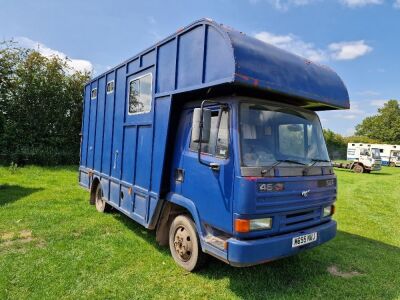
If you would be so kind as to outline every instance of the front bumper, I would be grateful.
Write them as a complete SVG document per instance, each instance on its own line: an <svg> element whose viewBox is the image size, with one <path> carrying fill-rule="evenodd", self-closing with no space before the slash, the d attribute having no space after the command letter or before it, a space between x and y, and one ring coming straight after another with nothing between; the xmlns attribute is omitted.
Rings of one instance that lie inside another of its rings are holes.
<svg viewBox="0 0 400 300"><path fill-rule="evenodd" d="M239 240L232 238L228 240L228 261L231 265L241 267L259 264L278 259L284 257L294 255L306 249L312 248L328 241L335 237L336 233L337 225L335 221L331 220L329 222L307 229L289 233L287 234L261 239L249 240ZM292 248L292 238L317 231L318 235L317 240L309 244L300 247Z"/></svg>
<svg viewBox="0 0 400 300"><path fill-rule="evenodd" d="M371 171L380 171L381 169L381 165L374 165L371 167Z"/></svg>

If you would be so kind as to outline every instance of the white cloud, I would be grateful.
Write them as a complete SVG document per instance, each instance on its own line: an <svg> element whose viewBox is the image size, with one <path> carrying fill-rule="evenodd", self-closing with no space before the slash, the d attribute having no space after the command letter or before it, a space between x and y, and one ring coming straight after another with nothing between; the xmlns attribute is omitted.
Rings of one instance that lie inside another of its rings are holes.
<svg viewBox="0 0 400 300"><path fill-rule="evenodd" d="M365 110L361 109L359 103L354 101L352 101L351 104L351 108L347 110L339 111L335 111L336 118L348 120L353 120L361 117L365 117L367 114L367 112Z"/></svg>
<svg viewBox="0 0 400 300"><path fill-rule="evenodd" d="M282 11L286 11L294 7L305 6L317 2L323 2L326 0L247 0L252 4L256 4L262 2L266 2L273 6L276 9ZM336 0L340 3L350 8L357 8L364 7L370 5L379 5L384 4L385 0ZM393 5L394 9L400 9L400 0L394 0Z"/></svg>
<svg viewBox="0 0 400 300"><path fill-rule="evenodd" d="M364 40L333 43L329 45L327 49L322 49L317 47L312 43L306 42L297 36L292 34L284 35L276 35L267 31L263 31L257 33L254 35L257 39L298 55L306 58L312 61L317 62L325 61L330 59L339 60L348 60L355 59L368 53L374 49L366 44Z"/></svg>
<svg viewBox="0 0 400 300"><path fill-rule="evenodd" d="M328 47L331 52L331 56L333 59L340 60L351 60L357 58L366 54L372 51L374 49L373 48L366 44L364 40L361 40L357 41L353 41L333 43L328 46L330 47Z"/></svg>
<svg viewBox="0 0 400 300"><path fill-rule="evenodd" d="M361 7L368 5L378 5L383 3L385 1L381 0L340 0L341 3L347 6L352 8Z"/></svg>
<svg viewBox="0 0 400 300"><path fill-rule="evenodd" d="M325 51L317 48L311 43L305 42L298 37L292 34L286 35L276 35L272 33L265 31L261 31L263 32L256 33L255 36L258 39L264 42L268 43L285 50L296 54L316 62L325 61L327 58Z"/></svg>
<svg viewBox="0 0 400 300"><path fill-rule="evenodd" d="M370 105L379 107L383 107L383 106L387 101L388 103L388 100L382 99L374 99L376 100L371 100L369 103Z"/></svg>
<svg viewBox="0 0 400 300"><path fill-rule="evenodd" d="M14 39L23 47L33 49L37 51L46 57L54 57L52 56L58 57L62 59L68 59L68 66L72 69L76 71L80 71L85 72L85 71L92 72L93 70L93 66L91 62L87 60L70 58L64 53L57 50L52 49L41 43L30 39L26 37L18 37Z"/></svg>
<svg viewBox="0 0 400 300"><path fill-rule="evenodd" d="M272 5L275 9L282 11L286 11L290 8L293 7L304 6L320 0L264 0L267 2ZM252 4L256 4L262 1L263 0L250 0L248 1Z"/></svg>
<svg viewBox="0 0 400 300"><path fill-rule="evenodd" d="M367 90L359 92L357 94L362 96L369 97L375 97L380 95L380 93L376 91L370 90Z"/></svg>

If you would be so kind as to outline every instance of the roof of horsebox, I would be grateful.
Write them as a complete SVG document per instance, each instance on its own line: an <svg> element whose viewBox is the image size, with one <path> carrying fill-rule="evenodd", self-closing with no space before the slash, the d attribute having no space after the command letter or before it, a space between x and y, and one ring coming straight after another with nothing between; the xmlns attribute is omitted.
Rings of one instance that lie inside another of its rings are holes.
<svg viewBox="0 0 400 300"><path fill-rule="evenodd" d="M91 80L90 85L96 87L101 77L111 78L115 76L117 81L152 69L155 74L155 86L154 91L155 97L171 94L195 93L202 90L221 90L225 92L230 91L239 94L252 95L289 103L313 110L346 109L350 107L348 92L343 82L337 74L330 68L316 63L262 41L209 19L205 18L192 23L124 62Z"/></svg>
<svg viewBox="0 0 400 300"><path fill-rule="evenodd" d="M315 63L307 59L279 48L253 37L220 24L210 21L222 31L226 33L232 46L235 63L234 80L236 83L253 86L255 88L264 89L268 91L295 97L300 100L305 99L314 104L316 110L323 109L327 106L331 109L346 109L350 107L348 91L342 80L333 70L326 66Z"/></svg>

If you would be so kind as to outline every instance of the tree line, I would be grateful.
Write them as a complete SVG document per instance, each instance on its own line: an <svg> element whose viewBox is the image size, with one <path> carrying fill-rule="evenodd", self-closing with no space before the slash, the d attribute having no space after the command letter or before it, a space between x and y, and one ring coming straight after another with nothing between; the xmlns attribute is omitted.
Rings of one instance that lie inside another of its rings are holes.
<svg viewBox="0 0 400 300"><path fill-rule="evenodd" d="M48 165L63 164L77 164L79 160L80 138L84 84L90 79L90 73L75 72L68 65L68 60L56 56L46 57L34 50L21 48L14 41L2 41L0 45L0 163L24 163ZM400 109L398 101L390 100L379 109L377 115L365 118L356 128L356 136L350 137L344 137L328 129L323 130L329 152L332 159L345 159L347 142L383 143L400 144Z"/></svg>
<svg viewBox="0 0 400 300"><path fill-rule="evenodd" d="M19 164L24 163L49 165L60 164L75 164L79 162L80 133L82 112L83 87L90 77L89 73L76 72L68 66L68 60L57 57L45 57L36 51L22 48L12 41L5 41L0 43L0 162L5 163L15 162Z"/></svg>

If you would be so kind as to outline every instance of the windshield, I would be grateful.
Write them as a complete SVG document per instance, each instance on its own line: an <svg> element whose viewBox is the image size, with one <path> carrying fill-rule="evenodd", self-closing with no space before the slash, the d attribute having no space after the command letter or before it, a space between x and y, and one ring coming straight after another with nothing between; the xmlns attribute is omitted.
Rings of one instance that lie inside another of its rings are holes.
<svg viewBox="0 0 400 300"><path fill-rule="evenodd" d="M242 103L240 107L240 131L241 153L242 165L249 167L260 167L273 165L280 161L290 161L307 164L317 161L329 161L329 158L319 120L316 114L312 112L306 112L302 110L296 110L293 108L281 107L268 104L256 104Z"/></svg>
<svg viewBox="0 0 400 300"><path fill-rule="evenodd" d="M380 159L381 158L380 155L380 150L376 148L372 148L371 150L372 154L372 158L376 159Z"/></svg>

